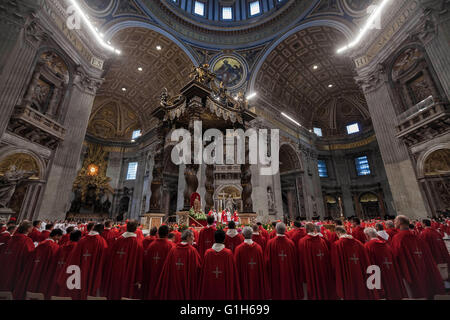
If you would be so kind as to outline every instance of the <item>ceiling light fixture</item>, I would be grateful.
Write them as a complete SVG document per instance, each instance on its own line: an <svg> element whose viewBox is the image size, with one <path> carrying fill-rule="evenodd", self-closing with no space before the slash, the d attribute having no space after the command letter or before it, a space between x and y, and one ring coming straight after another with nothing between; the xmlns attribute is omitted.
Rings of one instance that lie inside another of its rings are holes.
<svg viewBox="0 0 450 320"><path fill-rule="evenodd" d="M162 50L162 47L158 45L157 47L156 45L156 49L159 51Z"/></svg>
<svg viewBox="0 0 450 320"><path fill-rule="evenodd" d="M333 84L329 84L328 87L328 88L332 88L333 86Z"/></svg>
<svg viewBox="0 0 450 320"><path fill-rule="evenodd" d="M257 95L257 93L253 93L247 96L247 100L250 100L256 97Z"/></svg>
<svg viewBox="0 0 450 320"><path fill-rule="evenodd" d="M380 16L383 10L386 6L390 0L382 0L381 4L378 6L376 8L372 13L368 20L364 26L360 31L357 37L353 41L349 43L345 46L337 50L337 53L340 54L346 51L351 48L355 47L362 39L370 29L372 26L375 20L376 19Z"/></svg>
<svg viewBox="0 0 450 320"><path fill-rule="evenodd" d="M315 64L313 67L314 70L317 70L318 68L317 64L316 66Z"/></svg>
<svg viewBox="0 0 450 320"><path fill-rule="evenodd" d="M71 3L87 26L98 42L101 46L119 55L121 54L121 51L111 46L107 43L105 41L103 38L103 34L99 33L97 28L92 25L94 24L91 23L89 18L83 11L76 0L70 0Z"/></svg>
<svg viewBox="0 0 450 320"><path fill-rule="evenodd" d="M283 112L281 114L286 118L297 125L297 126L301 127L302 125L291 117Z"/></svg>
<svg viewBox="0 0 450 320"><path fill-rule="evenodd" d="M138 71L142 72L143 70L143 68L142 67L138 67Z"/></svg>
<svg viewBox="0 0 450 320"><path fill-rule="evenodd" d="M124 86L122 89L123 92L127 91L127 90Z"/></svg>

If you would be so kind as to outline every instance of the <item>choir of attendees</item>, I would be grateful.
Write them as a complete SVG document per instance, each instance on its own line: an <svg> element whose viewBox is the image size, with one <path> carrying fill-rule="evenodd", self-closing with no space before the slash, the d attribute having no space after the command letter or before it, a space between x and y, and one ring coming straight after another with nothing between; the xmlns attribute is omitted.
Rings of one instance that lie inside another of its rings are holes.
<svg viewBox="0 0 450 320"><path fill-rule="evenodd" d="M359 219L328 221L296 221L287 228L283 222L275 222L267 229L260 223L239 229L233 221L226 226L216 224L213 217L208 217L207 225L200 230L166 225L151 229L149 235L145 237L137 221L131 220L123 224L113 224L111 220L103 223L33 222L23 221L18 225L13 219L5 225L0 224L0 291L11 291L15 299L26 299L27 292L42 293L46 299L56 296L78 299L102 296L112 300L124 298L159 300L240 300L285 300L376 299L433 298L436 294L446 294L445 283L448 278L450 258L444 239L450 235L450 220L433 220L411 221L405 216L397 216L394 221L371 220L363 222ZM370 276L374 276L373 285L368 285Z"/></svg>

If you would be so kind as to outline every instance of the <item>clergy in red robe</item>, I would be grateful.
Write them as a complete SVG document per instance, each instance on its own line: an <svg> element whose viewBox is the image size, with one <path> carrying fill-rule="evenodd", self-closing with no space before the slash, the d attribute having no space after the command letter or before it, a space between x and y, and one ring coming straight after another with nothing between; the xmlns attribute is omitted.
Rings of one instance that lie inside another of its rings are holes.
<svg viewBox="0 0 450 320"><path fill-rule="evenodd" d="M49 299L53 296L70 297L69 291L66 285L60 286L57 280L66 272L67 262L69 256L76 246L82 235L82 232L78 230L73 230L69 235L69 241L62 245L58 250L49 269L49 274L53 275L48 284L47 293L46 299Z"/></svg>
<svg viewBox="0 0 450 320"><path fill-rule="evenodd" d="M204 255L207 250L211 248L214 243L215 239L214 236L216 229L214 226L214 215L213 217L212 215L207 217L207 226L202 229L199 234L198 246L198 250L201 258L203 259Z"/></svg>
<svg viewBox="0 0 450 320"><path fill-rule="evenodd" d="M259 229L259 233L266 239L266 243L269 239L269 235L268 231L264 228L261 222L258 222L257 224Z"/></svg>
<svg viewBox="0 0 450 320"><path fill-rule="evenodd" d="M192 245L195 237L190 229L183 231L181 238L181 242L171 249L168 255L162 271L161 276L156 289L156 296L162 300L193 300L197 298L198 292L199 277L201 265L201 260L197 250Z"/></svg>
<svg viewBox="0 0 450 320"><path fill-rule="evenodd" d="M378 297L382 299L395 300L399 300L403 298L408 298L402 282L402 278L399 272L399 268L394 257L391 247L385 240L380 240L378 234L374 228L366 228L364 231L368 240L365 245L371 264L379 266L381 271L381 278L382 286L381 290L377 290Z"/></svg>
<svg viewBox="0 0 450 320"><path fill-rule="evenodd" d="M352 234L351 234L353 238L358 240L363 244L366 242L366 238L364 232L364 227L361 226L361 223L359 218L355 217L352 220Z"/></svg>
<svg viewBox="0 0 450 320"><path fill-rule="evenodd" d="M398 232L398 230L396 229L393 221L389 220L388 222L387 220L385 224L386 232L389 236L389 237L388 241L391 242L393 238Z"/></svg>
<svg viewBox="0 0 450 320"><path fill-rule="evenodd" d="M105 222L105 226L103 231L100 235L104 238L108 245L108 247L111 247L113 244L117 236L118 236L112 227L112 221L109 220Z"/></svg>
<svg viewBox="0 0 450 320"><path fill-rule="evenodd" d="M7 244L10 240L16 229L16 226L14 225L9 225L6 230L0 233L0 254L4 251L7 245Z"/></svg>
<svg viewBox="0 0 450 320"><path fill-rule="evenodd" d="M68 259L68 266L73 265L79 266L81 270L81 289L74 289L70 291L71 298L79 300L80 299L85 300L89 294L89 296L98 296L100 287L102 283L103 267L107 252L108 247L106 242L100 234L104 231L104 224L98 224L94 226L93 230L81 239L78 244L72 252ZM68 275L65 272L59 280L60 286L65 286Z"/></svg>
<svg viewBox="0 0 450 320"><path fill-rule="evenodd" d="M50 236L51 231L54 229L54 224L52 223L47 223L45 226L45 230L41 232L38 243L48 239Z"/></svg>
<svg viewBox="0 0 450 320"><path fill-rule="evenodd" d="M297 247L300 239L301 239L306 236L306 232L302 225L300 221L295 221L294 224L294 228L290 233L289 238L293 241L295 246Z"/></svg>
<svg viewBox="0 0 450 320"><path fill-rule="evenodd" d="M392 246L394 254L400 269L400 272L404 280L405 287L411 299L412 298L428 298L432 299L436 294L444 294L445 290L442 278L427 243L419 239L409 228L410 222L406 216L397 216L395 220L395 226L400 230L392 240Z"/></svg>
<svg viewBox="0 0 450 320"><path fill-rule="evenodd" d="M105 263L104 274L106 278L104 290L108 300L119 300L122 298L136 299L141 298L141 291L143 276L143 249L141 241L138 240L136 232L139 223L135 220L130 220L127 224L127 231L120 236L114 243L111 248L110 253Z"/></svg>
<svg viewBox="0 0 450 320"><path fill-rule="evenodd" d="M63 246L69 242L70 242L70 233L76 229L72 226L71 226L66 229L66 232L57 243L61 246Z"/></svg>
<svg viewBox="0 0 450 320"><path fill-rule="evenodd" d="M244 242L235 249L235 258L238 280L240 287L241 298L245 300L266 300L270 299L270 290L264 263L264 256L263 251L260 245L252 240L253 234L253 229L249 227L245 227L242 233L244 237Z"/></svg>
<svg viewBox="0 0 450 320"><path fill-rule="evenodd" d="M335 270L336 290L338 298L346 300L367 300L375 298L373 294L367 287L367 269L370 263L367 253L363 244L348 234L345 228L338 226L335 230L340 239L334 243L332 250L331 262Z"/></svg>
<svg viewBox="0 0 450 320"><path fill-rule="evenodd" d="M28 235L32 240L34 242L39 242L41 237L41 233L39 230L41 226L42 222L38 220L34 221L33 222L33 228L29 235Z"/></svg>
<svg viewBox="0 0 450 320"><path fill-rule="evenodd" d="M241 234L240 235L236 229L236 225L234 221L230 221L228 224L228 229L226 233L225 243L225 247L233 252L234 252L235 248L241 244L244 240L244 238Z"/></svg>
<svg viewBox="0 0 450 320"><path fill-rule="evenodd" d="M35 247L32 240L28 235L32 230L33 227L30 221L23 221L19 226L14 234L6 246L0 257L0 291L13 291L16 284L23 273L26 263Z"/></svg>
<svg viewBox="0 0 450 320"><path fill-rule="evenodd" d="M59 248L58 242L64 233L59 229L55 229L50 232L50 237L39 244L27 260L24 270L14 290L13 295L16 300L22 300L25 298L26 292L41 293L45 296L47 295L47 289L49 281L54 279L52 274L48 272L55 256Z"/></svg>
<svg viewBox="0 0 450 320"><path fill-rule="evenodd" d="M278 222L272 222L272 226L273 228L269 235L269 237L267 241L268 241L276 237L277 235L276 226Z"/></svg>
<svg viewBox="0 0 450 320"><path fill-rule="evenodd" d="M227 214L225 210L223 210L221 216L221 223L225 224L229 223L228 222Z"/></svg>
<svg viewBox="0 0 450 320"><path fill-rule="evenodd" d="M234 258L232 251L226 248L225 247L224 242L226 236L224 230L217 230L215 233L215 242L212 247L206 251L201 272L198 298L201 300L240 300L240 290Z"/></svg>
<svg viewBox="0 0 450 320"><path fill-rule="evenodd" d="M265 253L265 263L271 290L271 298L274 300L297 300L303 298L303 289L298 284L298 262L296 248L293 242L285 236L286 228L285 224L280 222L276 226L277 236L268 242Z"/></svg>
<svg viewBox="0 0 450 320"><path fill-rule="evenodd" d="M166 225L162 225L158 230L158 238L151 242L150 244L144 252L144 273L143 294L143 298L146 298L150 300L154 300L158 299L156 292L156 288L161 275L161 273L167 257L170 251L175 245L167 239L169 232L169 227Z"/></svg>
<svg viewBox="0 0 450 320"><path fill-rule="evenodd" d="M266 238L261 233L258 225L253 225L253 229L252 240L260 245L263 253L265 252L265 250L267 242Z"/></svg>
<svg viewBox="0 0 450 320"><path fill-rule="evenodd" d="M424 229L419 236L421 240L427 243L433 257L439 268L443 270L447 269L447 273L450 266L450 256L447 248L445 244L442 236L436 229L432 228L430 219L424 219L423 221Z"/></svg>
<svg viewBox="0 0 450 320"><path fill-rule="evenodd" d="M148 248L148 247L153 241L157 239L158 229L159 228L154 227L150 229L150 234L146 237L144 238L143 242L143 246L144 250Z"/></svg>
<svg viewBox="0 0 450 320"><path fill-rule="evenodd" d="M299 276L299 286L303 286L303 283L306 283L308 300L327 300L336 299L334 277L331 266L331 255L328 244L325 239L318 234L313 223L309 223L305 226L307 234L298 241Z"/></svg>

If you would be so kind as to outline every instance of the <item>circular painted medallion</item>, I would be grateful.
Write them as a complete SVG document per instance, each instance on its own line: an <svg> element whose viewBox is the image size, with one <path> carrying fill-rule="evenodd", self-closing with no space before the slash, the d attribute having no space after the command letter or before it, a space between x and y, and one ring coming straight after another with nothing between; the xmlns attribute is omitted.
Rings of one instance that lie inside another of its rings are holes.
<svg viewBox="0 0 450 320"><path fill-rule="evenodd" d="M245 82L247 75L246 66L242 60L234 56L222 56L217 59L213 64L212 71L216 74L218 83L223 82L225 87L231 90L239 87Z"/></svg>

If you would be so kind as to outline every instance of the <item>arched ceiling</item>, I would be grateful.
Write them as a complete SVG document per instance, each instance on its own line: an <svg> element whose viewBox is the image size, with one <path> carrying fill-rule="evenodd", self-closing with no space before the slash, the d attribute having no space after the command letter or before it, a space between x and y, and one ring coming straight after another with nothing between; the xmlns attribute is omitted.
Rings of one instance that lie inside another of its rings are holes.
<svg viewBox="0 0 450 320"><path fill-rule="evenodd" d="M144 131L148 130L152 120L151 113L159 104L159 99L164 86L172 94L176 94L186 84L186 80L193 67L193 63L180 47L170 40L157 32L143 28L128 28L120 31L111 39L112 44L121 48L122 54L109 60L105 68L105 80L96 97L92 114L97 114L100 108L105 108L105 99L114 101L114 105L129 111L136 116L137 125ZM113 119L104 119L108 114L115 117L111 112L100 113L103 119L91 117L91 121L95 120L98 125L100 120L112 123L117 121ZM120 131L109 135L113 137L121 137L125 132ZM161 50L157 50L157 46L161 46ZM89 132L95 135L95 130ZM93 129L92 122L89 128ZM106 127L104 130L109 131Z"/></svg>
<svg viewBox="0 0 450 320"><path fill-rule="evenodd" d="M371 129L371 124L368 107L361 91L355 82L354 66L350 58L336 54L336 47L346 40L342 33L330 27L311 27L293 34L279 44L266 58L257 74L254 88L258 93L261 103L272 107L281 112L286 112L298 120L301 124L309 129L319 125L325 136L331 136L346 135L346 125L358 121L364 129Z"/></svg>

